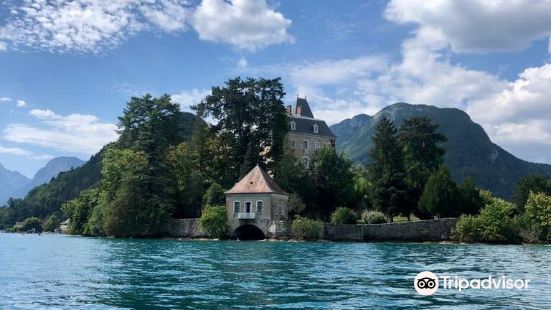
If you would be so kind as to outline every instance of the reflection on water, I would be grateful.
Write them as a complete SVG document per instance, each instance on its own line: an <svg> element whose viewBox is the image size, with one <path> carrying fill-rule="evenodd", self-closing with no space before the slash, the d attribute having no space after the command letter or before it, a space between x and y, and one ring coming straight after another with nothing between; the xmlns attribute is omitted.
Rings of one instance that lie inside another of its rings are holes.
<svg viewBox="0 0 551 310"><path fill-rule="evenodd" d="M503 246L435 244L363 243L310 243L150 240L125 240L48 235L39 236L33 235L0 234L0 308L43 308L47 307L70 308L252 308L257 307L284 308L366 308L375 307L410 308L415 307L434 308L443 306L448 309L496 308L551 308L551 247L539 246ZM529 290L470 290L459 292L444 289L429 297L418 296L412 285L414 276L423 270L474 278L506 275L513 278L526 278L531 280Z"/></svg>

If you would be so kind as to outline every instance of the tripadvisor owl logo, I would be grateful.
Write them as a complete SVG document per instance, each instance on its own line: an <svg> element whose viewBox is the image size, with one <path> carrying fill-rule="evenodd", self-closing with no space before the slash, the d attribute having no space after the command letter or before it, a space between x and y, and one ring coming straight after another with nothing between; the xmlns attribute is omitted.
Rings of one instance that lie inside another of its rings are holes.
<svg viewBox="0 0 551 310"><path fill-rule="evenodd" d="M423 271L418 274L417 275L414 280L414 286L417 292L421 295L427 296L435 293L438 289L439 284L437 275L431 272L427 271Z"/></svg>

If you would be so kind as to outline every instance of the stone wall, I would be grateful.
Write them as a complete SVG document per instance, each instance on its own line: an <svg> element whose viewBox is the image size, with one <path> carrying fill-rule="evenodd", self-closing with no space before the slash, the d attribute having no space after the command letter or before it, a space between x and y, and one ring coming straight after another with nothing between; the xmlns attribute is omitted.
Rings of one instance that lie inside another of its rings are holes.
<svg viewBox="0 0 551 310"><path fill-rule="evenodd" d="M451 231L457 222L457 218L446 218L444 219L419 221L399 223L344 225L346 224L340 224L336 225L332 224L324 223L320 235L321 239L333 241L443 241L450 240ZM172 237L185 238L206 238L207 236L201 229L199 225L199 219L176 219L165 222L164 229L165 234ZM273 221L259 228L264 231L268 238L275 239L291 239L292 235L290 222L284 221Z"/></svg>
<svg viewBox="0 0 551 310"><path fill-rule="evenodd" d="M341 241L443 241L450 240L451 231L457 222L457 218L444 218L446 219L415 221L413 222L374 224L343 225L324 224L323 230L321 238L326 240Z"/></svg>
<svg viewBox="0 0 551 310"><path fill-rule="evenodd" d="M163 233L171 237L186 238L206 238L207 236L202 230L199 224L199 218L193 218L191 219L174 219L166 221L163 225Z"/></svg>

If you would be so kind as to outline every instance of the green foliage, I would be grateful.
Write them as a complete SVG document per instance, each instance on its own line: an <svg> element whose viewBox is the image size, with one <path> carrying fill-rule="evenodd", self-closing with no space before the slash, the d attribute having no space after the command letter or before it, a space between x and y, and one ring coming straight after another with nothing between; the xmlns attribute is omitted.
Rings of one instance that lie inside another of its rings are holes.
<svg viewBox="0 0 551 310"><path fill-rule="evenodd" d="M319 239L321 230L321 225L320 223L308 218L297 216L293 221L291 227L292 232L295 239L300 240L315 240Z"/></svg>
<svg viewBox="0 0 551 310"><path fill-rule="evenodd" d="M221 205L225 205L226 202L225 191L219 184L214 182L210 186L205 193L203 197L203 205L208 206Z"/></svg>
<svg viewBox="0 0 551 310"><path fill-rule="evenodd" d="M176 208L174 217L198 217L200 213L200 209L205 191L205 178L200 169L200 159L195 151L195 148L187 143L182 143L170 149L168 153L168 161L176 180L179 199L179 206Z"/></svg>
<svg viewBox="0 0 551 310"><path fill-rule="evenodd" d="M353 178L353 185L354 193L352 203L356 210L363 210L368 209L371 205L369 198L369 196L371 185L369 178L367 169L363 166L357 164L352 166L351 171Z"/></svg>
<svg viewBox="0 0 551 310"><path fill-rule="evenodd" d="M258 164L264 167L268 167L268 171L274 171L276 163L280 160L283 153L283 141L288 131L287 116L282 99L285 94L280 78L273 79L235 78L227 81L224 87L213 87L211 93L200 103L194 107L198 116L203 118L211 116L219 122L214 127L220 143L224 145L225 167L221 172L227 174L226 178L236 180ZM224 186L232 184L220 184Z"/></svg>
<svg viewBox="0 0 551 310"><path fill-rule="evenodd" d="M514 224L512 217L515 210L514 204L510 203L496 197L493 202L486 206L482 209L479 216L480 224L480 240L487 242L513 242L518 241L518 229Z"/></svg>
<svg viewBox="0 0 551 310"><path fill-rule="evenodd" d="M495 243L520 242L520 226L518 220L512 217L515 210L515 205L498 198L494 198L491 203L485 206L480 212L480 216L462 216L453 231L452 236L457 240L463 242L482 242Z"/></svg>
<svg viewBox="0 0 551 310"><path fill-rule="evenodd" d="M478 214L481 208L485 205L485 201L481 196L480 191L475 186L474 182L470 179L466 179L463 183L459 188L460 199L457 213L469 215L473 215Z"/></svg>
<svg viewBox="0 0 551 310"><path fill-rule="evenodd" d="M444 160L454 180L459 183L470 176L479 187L491 190L496 196L510 199L513 195L515 186L520 178L525 175L534 174L551 175L551 165L531 163L517 158L493 143L480 125L474 123L466 113L458 109L438 108L434 106L402 103L396 103L383 109L374 117L359 115L353 118L331 126L332 131L338 136L337 150L344 153L350 159L358 163L369 163L373 161L367 151L372 148L371 138L374 134L376 122L383 116L391 117L397 127L410 117L427 117L435 124L439 126L438 131L447 137L447 141L442 145L446 151Z"/></svg>
<svg viewBox="0 0 551 310"><path fill-rule="evenodd" d="M294 193L289 196L288 200L287 205L289 209L289 213L293 215L298 215L302 213L307 208L301 199L298 194Z"/></svg>
<svg viewBox="0 0 551 310"><path fill-rule="evenodd" d="M304 209L298 208L294 214L298 214L304 212L312 214L312 215L317 214L316 199L316 190L313 177L303 165L301 161L296 159L292 154L289 149L286 148L281 160L277 164L274 176L274 179L277 184L288 193L295 193L297 197L304 205Z"/></svg>
<svg viewBox="0 0 551 310"><path fill-rule="evenodd" d="M200 225L203 230L211 237L218 238L223 238L226 234L226 225L227 221L226 206L206 206L203 210L200 220Z"/></svg>
<svg viewBox="0 0 551 310"><path fill-rule="evenodd" d="M408 198L405 203L401 213L408 215L413 212L422 217L424 215L417 211L418 202L428 179L432 173L434 173L443 162L443 156L446 150L440 145L447 140L445 136L437 132L439 126L435 124L427 117L412 117L405 120L399 128L397 135L398 142L402 150L403 156L403 161L408 189Z"/></svg>
<svg viewBox="0 0 551 310"><path fill-rule="evenodd" d="M542 193L538 193L530 192L526 203L525 212L525 217L529 228L533 229L536 232L538 240L545 241L549 240L551 236L551 195L547 195Z"/></svg>
<svg viewBox="0 0 551 310"><path fill-rule="evenodd" d="M387 118L382 116L376 125L374 134L372 138L372 147L369 152L372 162L369 167L369 173L372 186L372 205L377 209L383 212L391 221L394 216L404 212L404 206L408 206L408 201L407 187L405 181L405 175L402 151L398 143L396 126Z"/></svg>
<svg viewBox="0 0 551 310"><path fill-rule="evenodd" d="M361 218L362 222L366 224L379 224L386 223L386 220L384 214L378 211L374 210L367 210L362 213Z"/></svg>
<svg viewBox="0 0 551 310"><path fill-rule="evenodd" d="M85 226L89 219L91 211L98 205L100 204L100 192L98 188L92 188L81 192L80 196L75 199L65 202L61 208L66 217L69 219L68 232L71 234L84 234Z"/></svg>
<svg viewBox="0 0 551 310"><path fill-rule="evenodd" d="M44 231L51 232L52 232L59 228L59 227L61 223L61 219L55 214L54 214L50 216L43 225L43 227Z"/></svg>
<svg viewBox="0 0 551 310"><path fill-rule="evenodd" d="M351 199L354 193L354 182L351 170L352 163L344 157L343 154L339 154L332 148L322 148L315 153L311 166L312 174L316 190L317 214L320 218L327 219L332 213L336 205L347 206L351 205Z"/></svg>
<svg viewBox="0 0 551 310"><path fill-rule="evenodd" d="M33 231L37 233L42 232L42 225L40 219L36 217L31 217L24 220L22 225L19 229L19 231L25 232L29 231Z"/></svg>
<svg viewBox="0 0 551 310"><path fill-rule="evenodd" d="M155 194L148 192L149 188L148 175L144 173L150 168L146 155L142 152L129 149L120 150L113 147L107 151L103 163L101 187L105 209L104 228L107 235L114 236L139 236L156 235L162 220L167 218L171 215L170 205Z"/></svg>
<svg viewBox="0 0 551 310"><path fill-rule="evenodd" d="M352 210L348 208L344 207L339 207L332 213L331 218L331 223L334 224L356 224L358 217L356 213Z"/></svg>
<svg viewBox="0 0 551 310"><path fill-rule="evenodd" d="M452 239L456 240L460 242L475 242L480 240L480 234L481 227L479 218L474 216L468 215L462 215L459 219L455 227L452 231Z"/></svg>
<svg viewBox="0 0 551 310"><path fill-rule="evenodd" d="M457 208L459 200L459 193L456 185L451 178L446 167L442 165L438 170L429 177L419 201L419 208L423 211L427 211L435 216L442 217L454 216L458 215Z"/></svg>
<svg viewBox="0 0 551 310"><path fill-rule="evenodd" d="M522 178L518 183L515 191L514 200L515 203L519 209L519 213L523 211L529 196L530 192L539 193L543 193L547 195L551 195L551 177L547 177L540 175L529 175Z"/></svg>

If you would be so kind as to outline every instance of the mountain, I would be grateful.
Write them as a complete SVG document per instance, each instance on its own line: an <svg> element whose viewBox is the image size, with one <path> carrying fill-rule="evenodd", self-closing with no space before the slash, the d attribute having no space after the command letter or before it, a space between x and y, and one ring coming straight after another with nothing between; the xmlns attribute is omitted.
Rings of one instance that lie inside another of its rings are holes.
<svg viewBox="0 0 551 310"><path fill-rule="evenodd" d="M10 195L29 182L30 180L19 172L7 170L1 163L0 166L0 205L3 205L3 202L7 201Z"/></svg>
<svg viewBox="0 0 551 310"><path fill-rule="evenodd" d="M13 197L21 198L25 196L30 190L38 186L43 184L48 183L54 178L58 176L62 172L69 171L76 168L82 166L85 162L75 157L56 157L48 162L46 166L37 171L32 180L31 180L24 186L14 193Z"/></svg>
<svg viewBox="0 0 551 310"><path fill-rule="evenodd" d="M337 135L337 150L344 152L347 157L356 162L366 163L370 161L368 151L372 145L371 138L374 132L375 125L382 116L386 116L398 126L407 118L418 116L426 116L439 126L439 131L447 137L448 141L444 145L446 152L444 160L449 169L452 176L458 183L471 176L479 187L490 190L496 195L506 198L511 198L518 180L528 174L538 174L551 175L551 165L532 163L519 159L492 142L481 126L472 121L468 114L458 109L450 108L441 108L425 105L414 105L406 103L396 103L385 108L373 116L361 114L331 126L332 131Z"/></svg>

